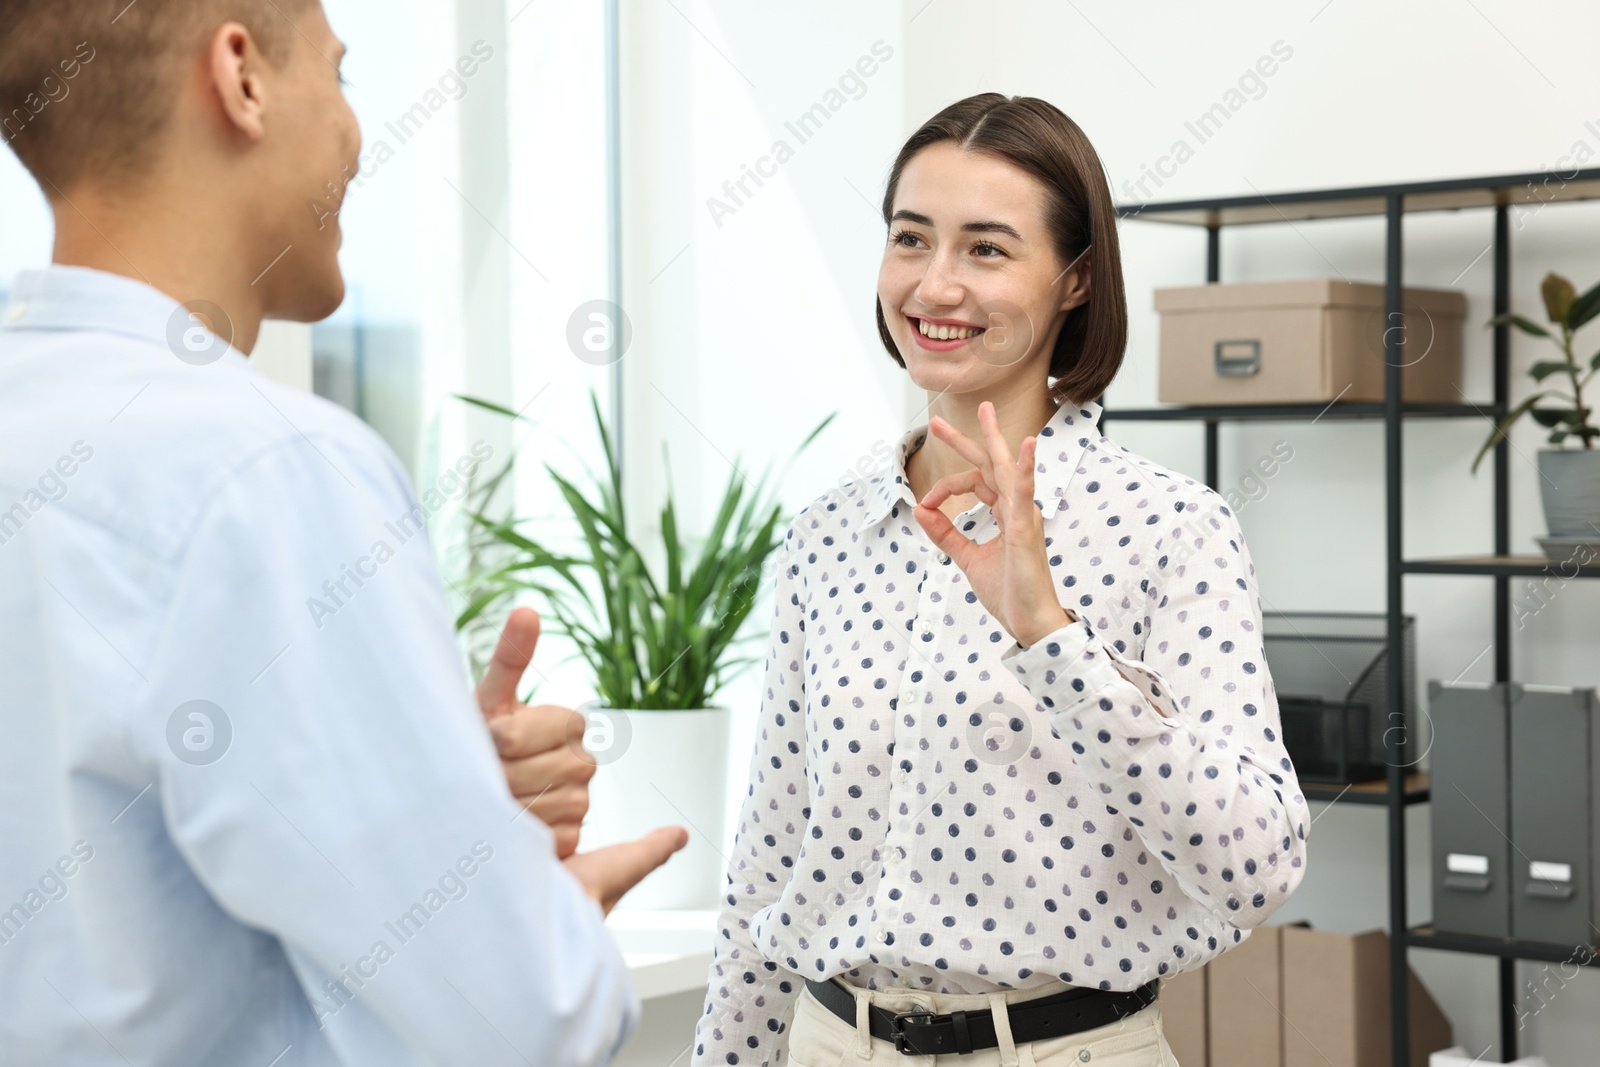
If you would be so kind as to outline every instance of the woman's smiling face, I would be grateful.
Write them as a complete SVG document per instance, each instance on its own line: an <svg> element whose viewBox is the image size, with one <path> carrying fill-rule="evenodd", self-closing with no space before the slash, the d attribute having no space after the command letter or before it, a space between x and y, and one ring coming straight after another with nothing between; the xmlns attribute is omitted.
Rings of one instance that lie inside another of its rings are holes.
<svg viewBox="0 0 1600 1067"><path fill-rule="evenodd" d="M888 242L880 268L878 295L885 321L913 381L927 391L957 393L988 390L1019 377L1046 379L1052 348L1067 312L1088 296L1087 260L1082 258L1070 268L1058 255L1045 218L1047 195L1044 185L1023 169L992 154L968 151L947 140L922 149L905 165L895 192Z"/></svg>

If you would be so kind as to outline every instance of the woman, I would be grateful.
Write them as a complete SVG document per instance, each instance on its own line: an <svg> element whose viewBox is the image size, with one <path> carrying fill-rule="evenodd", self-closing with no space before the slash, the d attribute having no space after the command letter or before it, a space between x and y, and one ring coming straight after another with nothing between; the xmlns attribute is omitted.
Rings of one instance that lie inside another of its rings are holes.
<svg viewBox="0 0 1600 1067"><path fill-rule="evenodd" d="M1126 313L1113 208L1102 166L1080 128L1043 100L985 94L953 104L916 131L895 159L883 204L890 231L878 282L878 327L887 351L929 395L930 424L903 437L895 470L827 493L794 519L780 553L773 635L749 793L742 809L694 1062L828 1067L862 1058L962 1053L961 1064L1174 1064L1161 1029L1156 979L1199 966L1243 939L1289 897L1304 874L1308 809L1279 736L1277 704L1264 660L1254 572L1236 518L1212 489L1114 445L1097 430L1097 397L1116 373L1126 342Z"/></svg>

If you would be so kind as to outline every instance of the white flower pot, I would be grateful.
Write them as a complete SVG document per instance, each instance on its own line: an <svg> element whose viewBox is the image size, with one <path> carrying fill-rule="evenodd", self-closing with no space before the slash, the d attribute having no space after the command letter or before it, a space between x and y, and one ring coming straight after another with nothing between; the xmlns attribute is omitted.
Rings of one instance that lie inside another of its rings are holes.
<svg viewBox="0 0 1600 1067"><path fill-rule="evenodd" d="M622 711L588 704L582 710L589 724L584 743L599 765L590 785L590 812L584 823L579 848L583 850L637 838L660 826L678 824L690 831L689 844L624 897L623 906L634 909L711 908L720 900L726 865L723 846L727 783L728 709Z"/></svg>
<svg viewBox="0 0 1600 1067"><path fill-rule="evenodd" d="M1570 538L1593 542L1600 541L1600 449L1542 449L1537 454L1541 494L1549 533L1552 538Z"/></svg>

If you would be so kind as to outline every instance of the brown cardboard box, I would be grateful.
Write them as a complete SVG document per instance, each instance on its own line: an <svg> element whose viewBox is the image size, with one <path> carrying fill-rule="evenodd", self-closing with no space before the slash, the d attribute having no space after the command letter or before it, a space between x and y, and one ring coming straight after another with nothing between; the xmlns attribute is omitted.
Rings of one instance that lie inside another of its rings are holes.
<svg viewBox="0 0 1600 1067"><path fill-rule="evenodd" d="M1282 925L1268 924L1255 927L1246 939L1208 962L1202 969L1207 971L1208 1060L1211 1067L1283 1067L1283 1019L1280 989ZM1179 1056L1181 1067L1190 1066Z"/></svg>
<svg viewBox="0 0 1600 1067"><path fill-rule="evenodd" d="M1284 925L1281 936L1282 976L1282 1006L1285 1018L1283 1067L1390 1067L1389 939L1383 930L1374 930L1352 935ZM1452 1027L1428 991L1409 967L1410 1063L1425 1064L1430 1053L1452 1045ZM1213 1058L1214 1067L1231 1067Z"/></svg>
<svg viewBox="0 0 1600 1067"><path fill-rule="evenodd" d="M1208 967L1204 967L1163 978L1160 982L1159 1001L1165 1038L1181 1067L1208 1067L1206 1006Z"/></svg>
<svg viewBox="0 0 1600 1067"><path fill-rule="evenodd" d="M1165 403L1218 404L1378 401L1384 399L1385 327L1398 327L1402 342L1402 394L1407 401L1458 402L1465 295L1456 290L1405 288L1403 323L1385 322L1384 286L1331 279L1309 279L1156 289L1154 307L1161 314L1159 349L1159 400Z"/></svg>

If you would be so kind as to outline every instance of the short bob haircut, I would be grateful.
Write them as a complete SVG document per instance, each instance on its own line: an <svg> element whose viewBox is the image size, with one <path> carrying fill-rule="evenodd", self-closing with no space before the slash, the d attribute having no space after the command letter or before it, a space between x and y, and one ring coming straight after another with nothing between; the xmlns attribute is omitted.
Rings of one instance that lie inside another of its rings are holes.
<svg viewBox="0 0 1600 1067"><path fill-rule="evenodd" d="M1055 106L1038 98L985 93L957 101L928 120L904 143L891 168L882 207L886 227L890 222L898 183L906 165L922 148L949 141L968 151L985 153L1008 161L1036 178L1047 190L1046 220L1060 263L1087 262L1091 284L1088 300L1068 312L1048 363L1052 399L1080 404L1099 397L1120 368L1127 341L1127 313L1113 201L1102 163L1081 128ZM895 363L905 366L878 303L876 313L880 338Z"/></svg>

